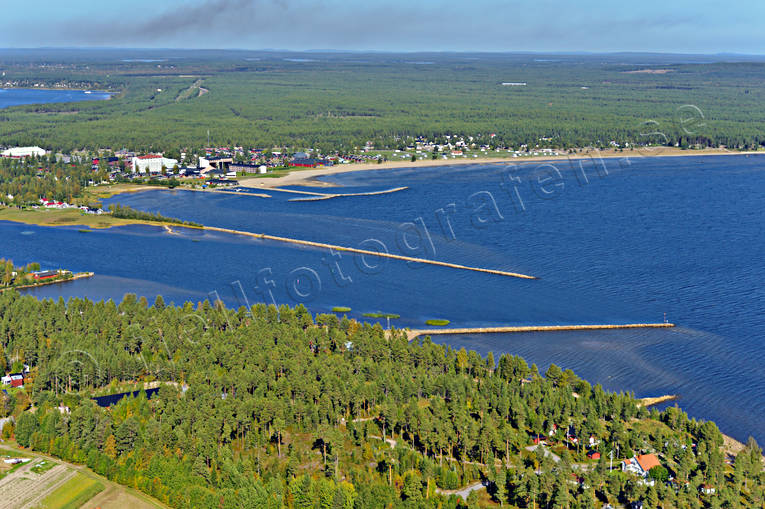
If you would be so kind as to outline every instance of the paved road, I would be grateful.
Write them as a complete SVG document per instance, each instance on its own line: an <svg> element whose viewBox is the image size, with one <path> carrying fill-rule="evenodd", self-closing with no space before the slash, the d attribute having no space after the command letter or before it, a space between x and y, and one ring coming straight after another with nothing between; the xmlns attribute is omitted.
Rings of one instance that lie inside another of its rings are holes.
<svg viewBox="0 0 765 509"><path fill-rule="evenodd" d="M469 485L464 488L456 490L443 490L439 488L435 489L437 493L445 496L456 495L466 500L470 493L473 491L481 490L486 488L488 483L480 481Z"/></svg>
<svg viewBox="0 0 765 509"><path fill-rule="evenodd" d="M553 453L548 449L543 446L543 444L539 444L535 445L526 447L526 450L532 452L536 451L536 449L541 447L543 451L545 456L551 457L555 463L560 462L560 457Z"/></svg>
<svg viewBox="0 0 765 509"><path fill-rule="evenodd" d="M391 446L392 449L395 449L397 445L398 441L391 438L386 438L385 441L387 443ZM368 435L370 439L371 438L379 440L383 440L382 437L374 435Z"/></svg>

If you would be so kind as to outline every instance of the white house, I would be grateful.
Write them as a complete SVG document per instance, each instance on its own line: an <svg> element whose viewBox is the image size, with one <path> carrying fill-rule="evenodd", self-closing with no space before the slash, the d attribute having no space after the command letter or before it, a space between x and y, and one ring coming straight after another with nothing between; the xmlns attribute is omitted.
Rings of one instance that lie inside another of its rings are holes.
<svg viewBox="0 0 765 509"><path fill-rule="evenodd" d="M14 387L18 387L23 386L24 378L23 374L19 373L11 373L0 378L0 382L2 382L2 385L10 385Z"/></svg>
<svg viewBox="0 0 765 509"><path fill-rule="evenodd" d="M38 146L32 147L18 147L10 148L2 152L2 157L21 158L34 156L41 157L46 155L46 151Z"/></svg>
<svg viewBox="0 0 765 509"><path fill-rule="evenodd" d="M622 470L625 472L631 472L644 478L647 477L649 471L653 468L660 465L658 458L653 454L644 454L646 455L633 456L633 458L624 460L622 464Z"/></svg>
<svg viewBox="0 0 765 509"><path fill-rule="evenodd" d="M179 162L175 159L164 158L162 155L151 154L132 158L132 173L150 173L157 174L162 173L162 169L163 167L171 171Z"/></svg>

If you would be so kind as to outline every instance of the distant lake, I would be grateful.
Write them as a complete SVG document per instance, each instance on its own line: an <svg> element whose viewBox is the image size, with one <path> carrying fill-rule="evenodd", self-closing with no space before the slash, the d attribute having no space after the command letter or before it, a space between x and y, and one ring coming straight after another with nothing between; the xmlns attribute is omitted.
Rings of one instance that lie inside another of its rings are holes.
<svg viewBox="0 0 765 509"><path fill-rule="evenodd" d="M6 89L0 88L0 109L15 106L31 104L43 104L87 101L106 100L112 97L110 93L94 91L90 93L79 90L58 90L36 89L22 89L14 88Z"/></svg>
<svg viewBox="0 0 765 509"><path fill-rule="evenodd" d="M563 177L562 187L553 179L541 190L530 184L541 175L548 179L552 167L534 163L519 164L514 175L523 182L516 187L506 178L507 166L482 164L342 173L324 179L342 185L332 192L364 192L408 186L407 190L391 194L304 202L289 201L297 195L265 190L272 198L182 191L152 191L123 195L104 200L208 225L375 250L384 245L388 252L535 275L539 280L525 280L348 254L213 232L138 226L79 233L78 227L48 228L0 222L0 255L19 264L39 261L45 269L64 268L97 273L95 278L25 292L43 298L82 296L119 300L129 291L153 300L159 293L175 303L220 298L233 307L261 301L294 304L301 299L312 312L329 312L333 306L351 306L350 316L364 321L363 313L379 311L402 315L392 326L422 328L426 319L446 318L456 327L661 322L665 315L679 326L674 329L633 330L436 337L438 342L485 352L521 354L544 373L551 361L611 390L633 390L637 396L680 395L679 404L694 417L715 420L723 431L745 441L749 434L765 443L765 210L765 156L688 157L607 159L607 175L598 177L598 168L585 164L588 180L577 178L579 163L553 162Z"/></svg>

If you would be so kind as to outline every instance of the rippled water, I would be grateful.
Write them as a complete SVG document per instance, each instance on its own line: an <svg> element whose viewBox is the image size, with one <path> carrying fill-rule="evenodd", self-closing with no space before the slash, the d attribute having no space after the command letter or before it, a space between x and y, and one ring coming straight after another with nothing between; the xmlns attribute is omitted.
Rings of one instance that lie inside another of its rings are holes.
<svg viewBox="0 0 765 509"><path fill-rule="evenodd" d="M115 197L109 201L210 225L357 247L384 246L389 252L525 273L541 277L533 281L343 254L335 259L325 250L207 232L179 231L172 235L158 227L127 227L81 234L74 228L53 229L0 223L4 255L19 263L40 260L46 268L63 267L97 272L96 278L29 292L42 297L81 295L117 299L129 291L152 298L159 293L176 302L218 296L231 304L270 301L292 303L303 301L315 312L326 312L334 306L352 306L351 316L378 310L402 315L393 325L421 327L427 318L447 318L456 326L531 324L662 322L664 314L679 326L674 329L486 335L437 337L440 342L486 351L517 353L538 364L543 372L552 361L610 389L635 391L639 397L679 393L681 405L694 417L715 419L723 430L743 440L749 434L765 442L765 402L764 233L765 157L721 156L606 160L607 175L600 177L592 165L586 165L587 183L569 163L555 163L563 181L541 179L556 177L553 169L535 164L523 165L508 176L505 165L489 165L373 171L342 174L325 179L343 185L337 192L360 192L408 185L409 190L387 195L291 203L295 195L268 190L271 198L172 191L153 191Z"/></svg>

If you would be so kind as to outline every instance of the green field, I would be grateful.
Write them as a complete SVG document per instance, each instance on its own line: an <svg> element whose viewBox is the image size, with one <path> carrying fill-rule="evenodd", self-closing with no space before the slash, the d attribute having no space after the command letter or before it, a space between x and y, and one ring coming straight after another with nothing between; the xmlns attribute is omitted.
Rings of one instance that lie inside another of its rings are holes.
<svg viewBox="0 0 765 509"><path fill-rule="evenodd" d="M78 509L88 501L104 489L104 485L98 481L81 473L77 473L74 477L58 488L42 501L41 509Z"/></svg>
<svg viewBox="0 0 765 509"><path fill-rule="evenodd" d="M92 215L84 214L80 211L76 209L47 210L41 209L26 209L6 208L0 207L0 220L47 226L82 225L92 228L108 228L114 226L139 223L141 221L128 219L114 218L109 215Z"/></svg>
<svg viewBox="0 0 765 509"><path fill-rule="evenodd" d="M209 129L212 144L267 148L278 146L351 151L372 140L377 148L404 148L416 135L446 141L446 135L474 136L476 142L490 144L569 147L608 146L610 141L638 143L725 145L731 147L758 146L763 143L762 119L765 115L765 64L756 61L720 62L722 58L661 55L610 55L550 56L510 54L311 54L309 61L287 61L284 54L272 52L169 52L174 60L158 64L123 62L120 51L53 51L17 53L5 49L0 56L7 80L19 85L60 83L116 92L110 101L24 106L3 110L0 120L0 136L6 144L32 144L68 150L98 147L177 150L205 146ZM210 93L193 93L201 86ZM510 81L524 86L502 86Z"/></svg>
<svg viewBox="0 0 765 509"><path fill-rule="evenodd" d="M50 460L42 460L35 464L30 470L31 471L37 474L43 474L57 465L58 464Z"/></svg>

